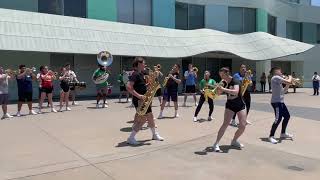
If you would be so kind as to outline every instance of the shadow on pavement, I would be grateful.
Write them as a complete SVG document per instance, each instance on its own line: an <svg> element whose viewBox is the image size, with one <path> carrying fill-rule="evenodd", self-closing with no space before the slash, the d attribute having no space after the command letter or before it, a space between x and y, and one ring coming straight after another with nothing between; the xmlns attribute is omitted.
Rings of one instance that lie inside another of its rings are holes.
<svg viewBox="0 0 320 180"><path fill-rule="evenodd" d="M242 149L229 145L222 145L220 146L221 152L216 152L217 153L229 153L229 151L233 149L234 150L240 150ZM213 147L206 147L204 150L200 151L193 152L195 153L193 154L200 155L207 155L209 153L214 152L216 151L214 151Z"/></svg>
<svg viewBox="0 0 320 180"><path fill-rule="evenodd" d="M150 145L152 144L148 142L153 140L150 139L149 140L145 140L139 141L138 142L142 144L136 145L131 145L126 142L126 141L118 143L118 145L114 147L128 147L129 146L134 147L138 147L143 146Z"/></svg>

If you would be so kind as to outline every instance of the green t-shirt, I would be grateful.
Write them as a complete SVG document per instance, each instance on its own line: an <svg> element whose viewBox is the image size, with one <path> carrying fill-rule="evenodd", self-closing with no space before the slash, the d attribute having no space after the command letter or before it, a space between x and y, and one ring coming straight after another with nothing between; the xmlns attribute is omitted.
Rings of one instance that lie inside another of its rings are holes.
<svg viewBox="0 0 320 180"><path fill-rule="evenodd" d="M205 79L202 79L199 84L200 88L200 90L203 90L205 88L206 84L213 85L217 82L213 79L209 79L207 82Z"/></svg>
<svg viewBox="0 0 320 180"><path fill-rule="evenodd" d="M102 70L100 68L96 70L93 75L94 77L98 77L105 74L106 72ZM98 85L101 86L108 86L108 82L106 81L100 84Z"/></svg>
<svg viewBox="0 0 320 180"><path fill-rule="evenodd" d="M123 79L123 75L121 74L119 74L118 79L118 83L119 81L120 86L125 86Z"/></svg>

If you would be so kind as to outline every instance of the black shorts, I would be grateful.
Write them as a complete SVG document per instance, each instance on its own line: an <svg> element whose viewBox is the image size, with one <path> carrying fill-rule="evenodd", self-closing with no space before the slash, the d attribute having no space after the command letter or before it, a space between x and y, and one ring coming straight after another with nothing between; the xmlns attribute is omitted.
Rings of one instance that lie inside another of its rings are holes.
<svg viewBox="0 0 320 180"><path fill-rule="evenodd" d="M196 92L196 88L195 85L186 85L185 93L195 93Z"/></svg>
<svg viewBox="0 0 320 180"><path fill-rule="evenodd" d="M169 91L165 90L163 96L163 100L167 101L171 101L170 100L174 102L177 102L178 98L178 94L177 91Z"/></svg>
<svg viewBox="0 0 320 180"><path fill-rule="evenodd" d="M32 100L32 95L33 97L32 92L22 92L18 94L18 101L21 102L31 102Z"/></svg>
<svg viewBox="0 0 320 180"><path fill-rule="evenodd" d="M240 111L245 109L245 104L240 97L238 98L237 98L233 100L227 100L225 107L227 109L229 109L235 113L239 112Z"/></svg>
<svg viewBox="0 0 320 180"><path fill-rule="evenodd" d="M132 102L135 108L137 109L139 106L139 99L134 96L133 97ZM152 112L151 106L153 105L151 103L147 110L146 114L147 114Z"/></svg>
<svg viewBox="0 0 320 180"><path fill-rule="evenodd" d="M126 87L124 86L120 86L120 92L124 92L127 91Z"/></svg>
<svg viewBox="0 0 320 180"><path fill-rule="evenodd" d="M75 89L75 86L71 86L70 89L72 91L76 90Z"/></svg>
<svg viewBox="0 0 320 180"><path fill-rule="evenodd" d="M65 92L69 92L70 88L69 84L65 82L61 82L60 85L60 86L64 93Z"/></svg>
<svg viewBox="0 0 320 180"><path fill-rule="evenodd" d="M49 94L53 92L53 87L48 88L44 87L41 88L41 93L44 93Z"/></svg>
<svg viewBox="0 0 320 180"><path fill-rule="evenodd" d="M162 95L162 91L160 87L157 91L155 96L158 97Z"/></svg>

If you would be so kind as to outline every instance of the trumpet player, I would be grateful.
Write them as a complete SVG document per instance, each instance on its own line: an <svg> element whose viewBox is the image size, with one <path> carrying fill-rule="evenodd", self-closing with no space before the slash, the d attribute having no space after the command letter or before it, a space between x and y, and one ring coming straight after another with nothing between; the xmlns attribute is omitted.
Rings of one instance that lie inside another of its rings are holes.
<svg viewBox="0 0 320 180"><path fill-rule="evenodd" d="M269 141L273 144L279 143L278 142L274 137L277 128L281 121L282 121L282 128L280 138L284 138L284 139L293 137L294 136L286 132L286 129L290 118L290 114L284 102L284 98L285 92L287 92L289 88L289 87L292 83L292 76L288 76L288 79L283 78L282 73L280 68L276 67L272 69L272 74L274 75L271 80L272 91L271 104L274 110L275 114L275 120L271 128L270 134L269 137ZM281 86L285 83L285 87Z"/></svg>
<svg viewBox="0 0 320 180"><path fill-rule="evenodd" d="M240 71L238 73L234 74L233 78L234 78L241 82L242 83L245 76L246 76L247 70L246 66L245 64L241 64L240 67ZM243 96L243 99L245 103L246 111L247 115L247 117L250 110L251 104L251 95L249 91L249 89L248 87ZM236 119L236 115L235 113L230 124L231 125L235 127L239 126L238 125L236 122L235 117ZM247 124L252 124L251 122L247 121ZM252 77L249 78L252 79Z"/></svg>
<svg viewBox="0 0 320 180"><path fill-rule="evenodd" d="M158 118L159 119L163 118L163 111L166 104L166 102L170 102L170 100L174 102L174 104L175 112L174 117L179 117L178 110L178 86L181 82L179 75L180 70L180 66L179 64L175 64L167 77L166 78L168 79L164 80L167 82L163 85L164 87L164 92L162 101L161 106L160 112Z"/></svg>
<svg viewBox="0 0 320 180"><path fill-rule="evenodd" d="M210 78L211 75L209 71L205 71L204 75L204 79L201 80L199 84L199 86L201 90L201 94L198 105L195 112L193 119L194 122L198 122L197 117L201 109L204 102L205 102L204 89L207 88L212 89L216 83L216 81L215 80ZM213 112L214 108L214 104L213 99L209 98L208 97L209 110L208 121L209 121L213 120L212 116L211 116Z"/></svg>
<svg viewBox="0 0 320 180"><path fill-rule="evenodd" d="M187 96L190 95L192 95L194 99L195 106L197 106L196 91L196 85L197 73L194 69L193 65L191 64L189 64L188 67L188 71L185 71L184 75L185 81L185 93L183 106L185 107L186 105Z"/></svg>
<svg viewBox="0 0 320 180"><path fill-rule="evenodd" d="M74 71L71 70L71 66L70 63L66 63L64 67L66 68L66 71L69 75L69 82L75 82L79 83L79 80L78 80L76 75ZM71 96L72 105L76 105L78 104L75 100L76 94L76 90L75 86L71 86L73 87L70 87L70 91L69 93Z"/></svg>
<svg viewBox="0 0 320 180"><path fill-rule="evenodd" d="M31 69L27 69L25 65L19 65L19 72L17 76L16 77L18 88L18 111L16 115L18 117L22 116L21 115L22 104L26 101L29 109L29 113L30 115L34 115L38 114L32 109L32 104L33 90L32 81L35 80L36 80L36 76L33 73Z"/></svg>
<svg viewBox="0 0 320 180"><path fill-rule="evenodd" d="M55 112L57 112L54 107L53 104L52 98L53 96L53 82L56 78L57 73L53 72L54 71L49 70L47 66L40 66L40 73L41 90L41 94L39 104L39 112L37 113L41 114L42 112L42 105L46 96L48 99L48 103L49 103L51 108L51 112L57 113Z"/></svg>
<svg viewBox="0 0 320 180"><path fill-rule="evenodd" d="M66 105L66 111L71 111L71 108L69 106L69 98L70 88L69 83L71 82L71 78L72 74L70 72L66 67L62 67L61 70L61 72L59 76L61 92L60 93L60 109L57 111L62 112L63 104L64 101Z"/></svg>
<svg viewBox="0 0 320 180"><path fill-rule="evenodd" d="M142 57L136 57L133 63L134 72L132 74L127 85L127 90L133 95L132 102L137 110L138 106L139 108L139 102L143 101L145 98L144 94L148 91L147 90L146 80L144 77L145 61ZM132 127L132 131L130 135L127 140L127 143L131 145L138 145L141 143L137 141L136 141L135 137L147 120L152 133L152 139L155 140L162 141L164 140L155 129L155 124L151 107L151 105L150 105L147 110L146 114L142 116L139 116L136 112L134 119L134 123Z"/></svg>
<svg viewBox="0 0 320 180"><path fill-rule="evenodd" d="M227 96L227 100L225 108L224 119L224 121L220 128L218 133L217 138L213 146L214 151L217 152L221 152L219 145L219 143L225 132L234 114L238 114L237 115L239 119L239 124L238 129L235 133L235 134L231 142L231 145L240 149L244 147L238 140L240 136L244 133L246 125L246 115L245 104L243 101L240 91L240 84L241 84L239 80L234 78L230 75L230 69L225 67L220 69L219 74L222 80L226 81L227 85L227 87L217 86L218 93L226 92Z"/></svg>
<svg viewBox="0 0 320 180"><path fill-rule="evenodd" d="M3 67L0 67L0 104L2 107L3 115L1 119L10 118L14 117L10 115L7 111L7 105L9 101L9 97L8 80L12 78L9 74L5 73Z"/></svg>

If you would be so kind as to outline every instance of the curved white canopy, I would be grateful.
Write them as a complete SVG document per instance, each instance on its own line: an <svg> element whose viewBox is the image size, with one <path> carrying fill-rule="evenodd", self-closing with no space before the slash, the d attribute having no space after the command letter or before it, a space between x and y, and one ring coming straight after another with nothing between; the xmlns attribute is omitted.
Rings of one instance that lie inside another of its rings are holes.
<svg viewBox="0 0 320 180"><path fill-rule="evenodd" d="M169 58L193 56L199 54L218 51L228 52L249 60L261 60L272 59L299 53L306 51L313 47L312 45L278 37L265 33L259 32L241 35L234 35L218 31L208 29L192 30L188 31L130 24L112 22L45 14L39 13L0 9L0 50L34 51L41 52L75 53L80 54L96 54L103 50L107 50L114 55L160 57Z"/></svg>

